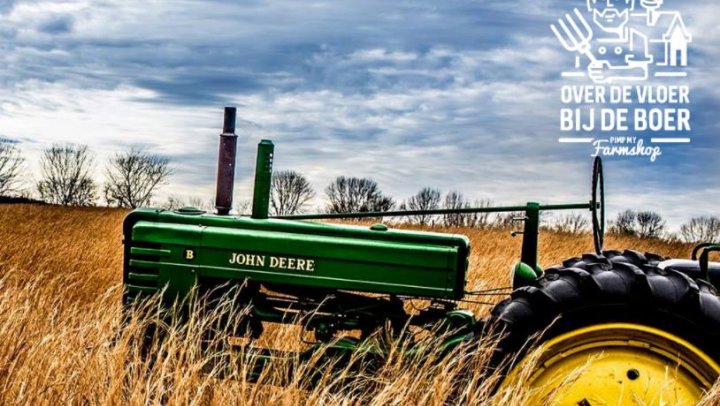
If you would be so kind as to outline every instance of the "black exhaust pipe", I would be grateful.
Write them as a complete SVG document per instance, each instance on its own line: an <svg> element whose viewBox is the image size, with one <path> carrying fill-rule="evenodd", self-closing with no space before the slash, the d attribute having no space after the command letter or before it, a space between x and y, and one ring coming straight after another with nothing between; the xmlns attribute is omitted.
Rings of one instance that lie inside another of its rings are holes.
<svg viewBox="0 0 720 406"><path fill-rule="evenodd" d="M220 140L218 160L218 167L215 206L218 215L228 215L232 208L234 181L236 158L237 136L235 133L236 115L236 107L225 107L224 112L224 118L223 131L220 135Z"/></svg>

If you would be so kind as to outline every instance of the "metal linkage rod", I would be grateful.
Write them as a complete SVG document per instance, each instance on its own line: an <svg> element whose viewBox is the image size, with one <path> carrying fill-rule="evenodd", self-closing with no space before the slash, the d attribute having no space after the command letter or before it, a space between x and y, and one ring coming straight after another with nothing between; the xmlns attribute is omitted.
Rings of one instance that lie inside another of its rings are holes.
<svg viewBox="0 0 720 406"><path fill-rule="evenodd" d="M424 215L460 214L469 213L484 213L515 212L513 211L524 212L529 208L526 204L521 206L508 206L494 207L451 209L423 210L401 211L373 212L335 213L303 214L299 215L277 216L272 218L285 219L302 220L325 219L362 218L391 217L396 217ZM594 206L592 201L587 203L558 204L552 205L540 205L539 210L544 211L591 209Z"/></svg>

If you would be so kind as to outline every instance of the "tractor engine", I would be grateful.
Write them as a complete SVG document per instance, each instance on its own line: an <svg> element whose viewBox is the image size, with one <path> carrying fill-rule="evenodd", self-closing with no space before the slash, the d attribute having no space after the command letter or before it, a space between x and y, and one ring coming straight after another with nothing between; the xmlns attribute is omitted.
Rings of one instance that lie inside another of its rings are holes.
<svg viewBox="0 0 720 406"><path fill-rule="evenodd" d="M310 222L213 215L192 209L183 209L175 211L144 209L129 214L124 224L126 256L124 270L127 301L163 290L163 300L169 305L188 296L196 285L200 290L207 291L229 282L242 284L258 313L268 320L281 320L286 317L289 309L335 313L350 327L357 327L363 312L369 315L388 312L395 317L405 318L400 301L403 297L426 298L451 305L453 300L462 298L468 261L469 241L465 236L388 229L385 225L363 226L338 225ZM354 292L374 292L377 297L359 295ZM337 313L343 307L349 307L343 313L355 313L355 317Z"/></svg>

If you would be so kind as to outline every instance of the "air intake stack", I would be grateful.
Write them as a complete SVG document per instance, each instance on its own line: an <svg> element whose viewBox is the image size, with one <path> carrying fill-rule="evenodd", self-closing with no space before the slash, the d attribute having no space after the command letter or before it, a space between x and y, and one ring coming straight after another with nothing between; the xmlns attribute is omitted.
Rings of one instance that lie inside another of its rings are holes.
<svg viewBox="0 0 720 406"><path fill-rule="evenodd" d="M274 144L269 140L262 140L258 145L255 176L253 201L252 214L252 218L259 219L267 219L269 211L272 176L272 172L274 153Z"/></svg>

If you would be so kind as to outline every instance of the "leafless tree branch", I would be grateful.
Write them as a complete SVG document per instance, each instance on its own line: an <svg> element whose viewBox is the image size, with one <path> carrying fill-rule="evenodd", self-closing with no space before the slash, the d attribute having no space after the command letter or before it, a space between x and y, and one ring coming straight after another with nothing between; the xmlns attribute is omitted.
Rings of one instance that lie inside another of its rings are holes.
<svg viewBox="0 0 720 406"><path fill-rule="evenodd" d="M122 207L135 208L149 205L157 187L164 183L172 173L168 159L138 149L133 148L125 152L117 154L112 158L106 171L106 181L104 189L105 198L108 204Z"/></svg>
<svg viewBox="0 0 720 406"><path fill-rule="evenodd" d="M5 196L14 192L18 192L20 171L23 161L23 160L20 156L20 152L13 142L5 139L0 139L0 196Z"/></svg>
<svg viewBox="0 0 720 406"><path fill-rule="evenodd" d="M691 243L710 242L717 242L720 238L720 218L713 216L708 217L707 216L693 218L688 222L680 226L680 233L684 241Z"/></svg>
<svg viewBox="0 0 720 406"><path fill-rule="evenodd" d="M41 161L42 178L37 185L38 192L43 200L52 204L87 206L93 205L96 200L96 186L90 174L93 166L93 158L86 145L56 145L44 151Z"/></svg>
<svg viewBox="0 0 720 406"><path fill-rule="evenodd" d="M371 179L339 176L325 190L328 202L326 209L328 213L366 212L385 211L389 211L394 207L395 203L391 197L384 195L375 181Z"/></svg>
<svg viewBox="0 0 720 406"><path fill-rule="evenodd" d="M308 180L301 174L295 171L289 170L275 172L272 177L271 190L271 210L273 215L290 215L303 213L310 200L316 195Z"/></svg>
<svg viewBox="0 0 720 406"><path fill-rule="evenodd" d="M412 196L405 202L401 204L400 209L403 210L417 211L424 210L434 210L439 209L441 200L441 194L440 190L434 189L429 187L425 187ZM419 215L415 216L409 216L408 219L411 223L422 225L432 224L434 216L430 215Z"/></svg>

